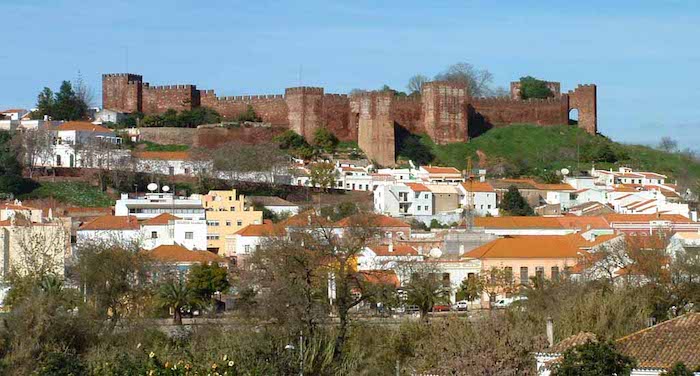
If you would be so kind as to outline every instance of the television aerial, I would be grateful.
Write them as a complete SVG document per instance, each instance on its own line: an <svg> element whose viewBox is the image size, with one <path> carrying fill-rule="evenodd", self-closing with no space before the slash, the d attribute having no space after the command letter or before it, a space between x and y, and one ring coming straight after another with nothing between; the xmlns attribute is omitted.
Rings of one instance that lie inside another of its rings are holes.
<svg viewBox="0 0 700 376"><path fill-rule="evenodd" d="M147 189L152 192L156 191L158 189L158 185L155 183L151 183L147 185Z"/></svg>

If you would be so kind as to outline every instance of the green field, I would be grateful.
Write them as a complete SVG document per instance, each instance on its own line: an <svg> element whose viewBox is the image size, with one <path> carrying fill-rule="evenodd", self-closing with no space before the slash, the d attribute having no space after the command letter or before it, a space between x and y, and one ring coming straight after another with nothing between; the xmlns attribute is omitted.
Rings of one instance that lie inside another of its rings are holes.
<svg viewBox="0 0 700 376"><path fill-rule="evenodd" d="M136 145L145 145L143 151L158 151L167 152L186 151L189 149L189 145L173 144L159 144L148 141L141 141Z"/></svg>
<svg viewBox="0 0 700 376"><path fill-rule="evenodd" d="M471 156L475 167L479 159L476 151L481 151L486 157L485 167L496 170L505 170L504 175L539 175L545 170L556 170L566 167L572 171L589 170L594 163L597 168L607 169L627 166L635 169L663 173L674 179L685 181L693 181L700 178L700 162L692 157L678 153L669 153L657 150L647 146L622 144L612 141L601 135L591 135L576 127L566 126L543 127L530 125L516 125L493 129L465 143L458 143L436 146L428 136L422 135L420 142L434 154L434 164L453 166L463 170L466 166L467 157Z"/></svg>
<svg viewBox="0 0 700 376"><path fill-rule="evenodd" d="M103 192L98 188L83 182L42 182L39 186L31 192L21 196L22 199L31 199L52 198L65 204L83 207L108 207L114 205L114 201L110 196Z"/></svg>

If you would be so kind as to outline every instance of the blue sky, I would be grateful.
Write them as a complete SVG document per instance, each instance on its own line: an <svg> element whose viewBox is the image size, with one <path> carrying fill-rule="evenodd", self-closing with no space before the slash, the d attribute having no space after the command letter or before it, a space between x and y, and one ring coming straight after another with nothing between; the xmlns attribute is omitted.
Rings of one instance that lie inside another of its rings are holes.
<svg viewBox="0 0 700 376"><path fill-rule="evenodd" d="M700 150L700 2L660 1L432 1L220 1L64 1L0 0L4 47L0 53L0 107L31 107L42 86L58 87L62 79L75 79L79 70L100 99L101 73L130 71L144 75L144 79L155 85L193 83L203 89L215 89L219 95L282 94L285 87L298 86L301 66L301 84L325 87L326 91L343 93L355 88L379 88L383 83L402 90L412 74L434 75L452 63L464 61L493 72L496 84L502 87L524 75L561 82L565 91L581 83L598 84L599 130L617 141L654 144L662 136L672 136L683 146Z"/></svg>

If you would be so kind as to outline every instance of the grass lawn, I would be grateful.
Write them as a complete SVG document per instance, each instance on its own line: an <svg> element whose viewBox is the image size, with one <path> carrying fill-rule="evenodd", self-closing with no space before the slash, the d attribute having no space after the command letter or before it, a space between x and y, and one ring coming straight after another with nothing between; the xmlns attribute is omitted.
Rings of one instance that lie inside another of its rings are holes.
<svg viewBox="0 0 700 376"><path fill-rule="evenodd" d="M139 145L145 145L144 151L161 151L165 152L182 151L186 151L189 149L189 145L175 144L159 144L148 141L139 142Z"/></svg>
<svg viewBox="0 0 700 376"><path fill-rule="evenodd" d="M99 189L84 182L43 182L36 189L29 193L22 195L21 198L32 199L49 198L53 198L65 204L83 207L108 207L114 205L115 201L108 195Z"/></svg>

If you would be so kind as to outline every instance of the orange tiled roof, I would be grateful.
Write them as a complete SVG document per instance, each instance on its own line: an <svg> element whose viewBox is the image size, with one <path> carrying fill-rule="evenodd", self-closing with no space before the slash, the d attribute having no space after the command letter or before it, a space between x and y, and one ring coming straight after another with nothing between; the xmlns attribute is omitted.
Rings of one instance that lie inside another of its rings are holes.
<svg viewBox="0 0 700 376"><path fill-rule="evenodd" d="M1 111L0 112L1 113L5 114L10 113L27 112L27 110L25 109L9 109Z"/></svg>
<svg viewBox="0 0 700 376"><path fill-rule="evenodd" d="M215 262L219 263L227 261L226 260L208 251L192 251L179 245L162 245L149 252L151 257L158 261L164 262L181 263L194 263Z"/></svg>
<svg viewBox="0 0 700 376"><path fill-rule="evenodd" d="M149 226L158 225L168 225L171 220L175 220L182 219L169 213L163 213L153 218L151 218L141 223L144 225L151 225Z"/></svg>
<svg viewBox="0 0 700 376"><path fill-rule="evenodd" d="M647 223L651 221L670 221L676 223L694 223L690 219L678 214L663 214L659 215L655 214L622 214L612 213L610 214L606 214L602 217L609 223L619 222L634 223Z"/></svg>
<svg viewBox="0 0 700 376"><path fill-rule="evenodd" d="M605 220L603 217L597 216L566 216L564 217L555 217L560 224L561 224L563 228L577 228L583 231L587 231L589 229L606 229L610 228L609 224Z"/></svg>
<svg viewBox="0 0 700 376"><path fill-rule="evenodd" d="M556 344L550 348L542 352L544 353L557 354L561 354L574 347L582 345L588 342L597 342L597 337L595 334L588 332L580 332L576 334L566 338Z"/></svg>
<svg viewBox="0 0 700 376"><path fill-rule="evenodd" d="M695 369L700 366L700 312L692 312L639 331L616 340L616 347L622 353L637 360L637 368L669 369L676 362L682 362L690 369Z"/></svg>
<svg viewBox="0 0 700 376"><path fill-rule="evenodd" d="M395 287L399 287L400 283L395 271L391 270L368 270L358 272L358 277L368 283L377 284L382 284L391 285Z"/></svg>
<svg viewBox="0 0 700 376"><path fill-rule="evenodd" d="M252 224L245 227L241 229L234 234L244 236L282 236L286 234L286 232L282 226L271 223L265 223L261 224Z"/></svg>
<svg viewBox="0 0 700 376"><path fill-rule="evenodd" d="M431 174L460 174L460 171L453 167L443 167L425 166L421 166L421 168Z"/></svg>
<svg viewBox="0 0 700 376"><path fill-rule="evenodd" d="M413 247L409 245L401 244L394 244L391 253L388 245L376 245L368 247L378 256L415 256L419 255L417 250Z"/></svg>
<svg viewBox="0 0 700 376"><path fill-rule="evenodd" d="M388 228L394 227L409 228L411 225L399 219L379 214L371 214L363 213L344 218L335 223L337 227L348 227L360 225L365 225L373 227Z"/></svg>
<svg viewBox="0 0 700 376"><path fill-rule="evenodd" d="M421 183L405 183L405 185L415 192L428 192L431 190L423 184Z"/></svg>
<svg viewBox="0 0 700 376"><path fill-rule="evenodd" d="M71 121L59 125L54 129L58 131L84 131L93 132L108 133L112 133L112 130L109 129L100 125L93 124L89 122L83 121Z"/></svg>
<svg viewBox="0 0 700 376"><path fill-rule="evenodd" d="M79 230L139 230L140 227L136 217L132 216L120 216L106 215L104 216L98 217L80 226Z"/></svg>
<svg viewBox="0 0 700 376"><path fill-rule="evenodd" d="M577 258L582 251L579 246L585 240L578 234L571 235L551 236L521 236L500 238L476 248L465 254L465 256L479 259L528 258L552 258L556 259L567 258Z"/></svg>
<svg viewBox="0 0 700 376"><path fill-rule="evenodd" d="M557 218L551 217L539 217L531 216L533 217L517 216L505 216L503 217L480 217L474 218L474 223L476 227L495 228L506 228L510 229L525 228L562 228L562 225Z"/></svg>
<svg viewBox="0 0 700 376"><path fill-rule="evenodd" d="M13 210L39 210L36 208L30 207L22 205L7 203L2 203L4 204L0 204L0 209Z"/></svg>
<svg viewBox="0 0 700 376"><path fill-rule="evenodd" d="M8 220L4 220L0 221L0 226L10 226L11 224L11 220L7 219Z"/></svg>
<svg viewBox="0 0 700 376"><path fill-rule="evenodd" d="M187 160L191 159L189 152L183 151L134 151L133 156L140 159L153 160Z"/></svg>
<svg viewBox="0 0 700 376"><path fill-rule="evenodd" d="M318 226L331 226L332 222L326 218L323 217L316 214L315 210L310 209L288 218L280 223L283 227L295 227Z"/></svg>
<svg viewBox="0 0 700 376"><path fill-rule="evenodd" d="M471 183L467 182L461 183L462 187L468 192L495 192L495 191L492 185L487 182L485 182L475 181Z"/></svg>
<svg viewBox="0 0 700 376"><path fill-rule="evenodd" d="M549 184L535 183L535 187L541 190L554 191L577 191L574 187L569 184L562 183L556 184Z"/></svg>

